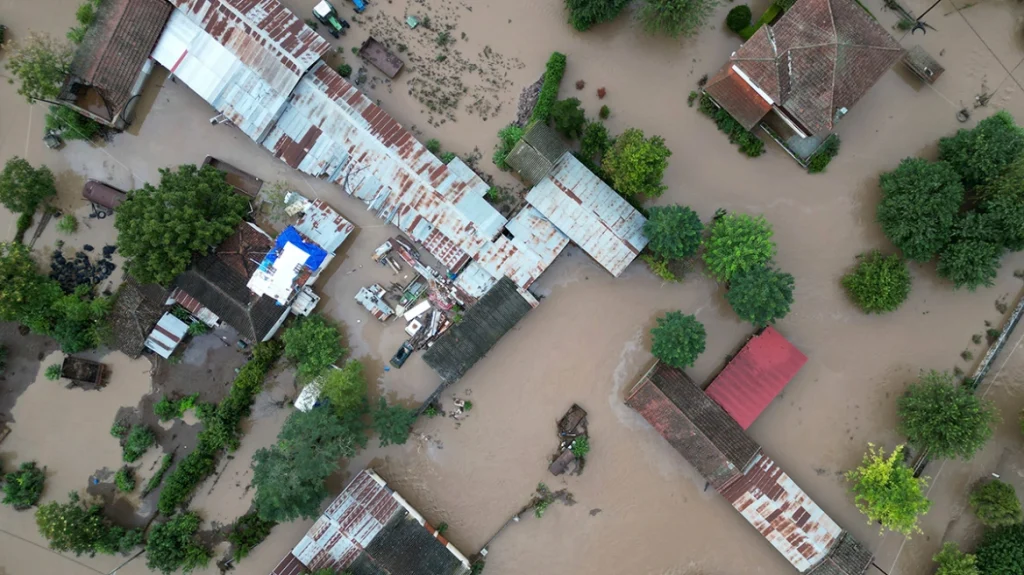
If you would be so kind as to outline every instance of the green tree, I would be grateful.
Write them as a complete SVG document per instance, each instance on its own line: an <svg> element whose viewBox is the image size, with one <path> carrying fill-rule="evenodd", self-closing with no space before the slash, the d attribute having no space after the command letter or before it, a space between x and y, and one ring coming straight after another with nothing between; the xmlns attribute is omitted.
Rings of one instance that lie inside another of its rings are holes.
<svg viewBox="0 0 1024 575"><path fill-rule="evenodd" d="M21 464L17 471L10 472L3 476L3 487L4 494L3 503L11 506L18 510L25 510L35 505L40 499L44 486L46 468L39 469L34 461L29 461Z"/></svg>
<svg viewBox="0 0 1024 575"><path fill-rule="evenodd" d="M908 260L927 262L950 241L956 215L964 199L964 189L957 174L950 165L944 162L930 162L917 158L907 158L893 171L881 175L880 182L883 197L877 208L877 219L884 233L904 254Z"/></svg>
<svg viewBox="0 0 1024 575"><path fill-rule="evenodd" d="M514 124L511 124L499 130L498 135L499 142L496 147L492 159L493 163L502 171L508 171L512 168L504 161L508 155L523 136L524 134L524 129Z"/></svg>
<svg viewBox="0 0 1024 575"><path fill-rule="evenodd" d="M939 275L953 282L956 289L966 287L970 292L981 286L989 287L993 285L1001 264L1000 259L1003 252L1002 246L992 243L979 240L962 240L951 243L940 253L937 271Z"/></svg>
<svg viewBox="0 0 1024 575"><path fill-rule="evenodd" d="M1024 572L1024 524L1019 524L986 530L976 553L978 570L985 575L1018 575Z"/></svg>
<svg viewBox="0 0 1024 575"><path fill-rule="evenodd" d="M339 330L322 316L317 313L309 316L298 318L294 324L286 330L282 337L285 345L284 352L286 357L298 364L298 374L309 377L316 377L342 357L346 350L341 346Z"/></svg>
<svg viewBox="0 0 1024 575"><path fill-rule="evenodd" d="M1006 248L1012 251L1024 250L1024 155L1011 162L1000 176L982 188L981 195L980 209L989 218L985 221L998 233L998 241Z"/></svg>
<svg viewBox="0 0 1024 575"><path fill-rule="evenodd" d="M578 31L585 31L598 24L612 20L620 14L630 0L564 0L569 13L569 23Z"/></svg>
<svg viewBox="0 0 1024 575"><path fill-rule="evenodd" d="M736 33L740 33L744 29L751 25L752 21L752 13L750 7L744 4L733 7L727 14L726 23L726 27L730 30Z"/></svg>
<svg viewBox="0 0 1024 575"><path fill-rule="evenodd" d="M961 458L968 461L993 434L992 426L999 421L998 413L992 402L981 399L965 386L957 385L952 374L932 371L921 374L918 380L912 383L898 402L899 431L916 447L926 450L932 458Z"/></svg>
<svg viewBox="0 0 1024 575"><path fill-rule="evenodd" d="M70 108L63 106L50 106L44 121L46 131L59 132L64 139L90 141L100 134L103 130L103 126L90 118L82 115Z"/></svg>
<svg viewBox="0 0 1024 575"><path fill-rule="evenodd" d="M149 184L130 193L126 201L117 208L115 226L118 231L118 248L127 261L127 271L142 283L156 282L166 285L186 269L195 253L204 253L217 245L234 231L248 209L248 201L234 191L225 181L225 174L209 166L182 165L176 170L162 169L160 187L154 187Z"/></svg>
<svg viewBox="0 0 1024 575"><path fill-rule="evenodd" d="M625 198L633 198L637 196L645 196L649 198L659 197L667 188L662 182L663 174L668 164L671 153L660 136L646 137L640 129L629 129L617 138L604 157L602 165L603 169L612 182L612 187Z"/></svg>
<svg viewBox="0 0 1024 575"><path fill-rule="evenodd" d="M897 254L885 256L878 250L858 256L858 263L852 272L843 277L841 283L855 304L867 313L886 313L896 310L909 296L911 285L911 276L905 261Z"/></svg>
<svg viewBox="0 0 1024 575"><path fill-rule="evenodd" d="M585 112L580 106L580 102L576 97L557 101L552 107L551 117L553 121L555 129L568 138L577 138L582 135L586 121Z"/></svg>
<svg viewBox="0 0 1024 575"><path fill-rule="evenodd" d="M123 458L125 462L131 463L139 459L156 441L156 436L146 425L133 425L126 439L123 448Z"/></svg>
<svg viewBox="0 0 1024 575"><path fill-rule="evenodd" d="M903 464L903 445L897 446L889 457L885 456L884 450L869 443L869 451L865 455L861 466L846 473L847 480L853 483L851 490L855 497L856 506L867 516L870 522L880 522L882 527L908 535L921 531L917 523L918 516L927 513L932 503L924 496L924 488L927 483L926 478L915 478L912 470Z"/></svg>
<svg viewBox="0 0 1024 575"><path fill-rule="evenodd" d="M385 447L392 444L401 445L406 442L411 430L412 425L416 419L416 412L397 405L388 405L386 400L382 397L377 408L372 414L373 426L379 437L380 447Z"/></svg>
<svg viewBox="0 0 1024 575"><path fill-rule="evenodd" d="M352 358L340 369L328 369L321 383L321 397L328 399L339 415L365 412L367 408L367 386L362 363Z"/></svg>
<svg viewBox="0 0 1024 575"><path fill-rule="evenodd" d="M976 562L975 555L961 552L955 542L945 542L940 552L932 558L939 566L934 575L980 575Z"/></svg>
<svg viewBox="0 0 1024 575"><path fill-rule="evenodd" d="M773 258L776 252L776 246L772 240L773 232L771 225L761 216L754 217L746 214L725 214L714 221L710 227L710 234L705 243L703 258L711 276L720 281L730 281L735 274L763 266Z"/></svg>
<svg viewBox="0 0 1024 575"><path fill-rule="evenodd" d="M39 507L35 514L36 522L40 532L49 542L51 549L60 552L71 552L78 556L85 554L92 556L98 553L104 554L127 553L142 543L144 534L139 530L128 530L115 526L103 516L102 506L85 504L76 492L71 492L67 503L50 502Z"/></svg>
<svg viewBox="0 0 1024 575"><path fill-rule="evenodd" d="M255 489L254 506L264 521L285 522L300 518L312 518L319 515L321 502L328 496L325 480L339 468L339 459L351 457L368 442L358 413L340 418L328 402L307 412L296 411L290 415L278 436L278 443L271 447L258 450L253 458L253 475L252 484Z"/></svg>
<svg viewBox="0 0 1024 575"><path fill-rule="evenodd" d="M54 100L58 97L70 67L74 52L69 45L46 34L32 32L24 41L13 45L7 59L6 68L15 76L8 81L13 84L15 77L20 83L18 94L23 96L31 103L38 99Z"/></svg>
<svg viewBox="0 0 1024 575"><path fill-rule="evenodd" d="M134 491L136 486L136 481L134 469L125 465L117 471L115 475L115 485L119 491L126 493L130 493Z"/></svg>
<svg viewBox="0 0 1024 575"><path fill-rule="evenodd" d="M792 275L764 266L736 273L730 282L725 298L740 318L760 328L774 323L787 315L793 302L794 279Z"/></svg>
<svg viewBox="0 0 1024 575"><path fill-rule="evenodd" d="M267 521L259 517L258 513L250 512L238 518L232 526L227 540L234 546L232 556L235 562L239 562L244 558L269 535L276 523L272 521Z"/></svg>
<svg viewBox="0 0 1024 575"><path fill-rule="evenodd" d="M998 480L991 480L977 487L973 492L970 498L971 507L978 518L986 527L995 528L1021 524L1024 518L1021 505L1013 486Z"/></svg>
<svg viewBox="0 0 1024 575"><path fill-rule="evenodd" d="M0 174L0 203L15 213L33 213L44 200L56 195L55 177L46 165L35 168L27 161L18 157L12 157L5 165L3 170Z"/></svg>
<svg viewBox="0 0 1024 575"><path fill-rule="evenodd" d="M651 34L664 34L674 37L687 37L695 35L701 27L705 26L719 4L719 0L643 0L638 9L637 16L646 31Z"/></svg>
<svg viewBox="0 0 1024 575"><path fill-rule="evenodd" d="M39 274L35 263L28 248L18 243L0 243L0 318L4 321L18 321L30 327L35 333L50 334L52 305L62 295L59 284Z"/></svg>
<svg viewBox="0 0 1024 575"><path fill-rule="evenodd" d="M169 575L180 569L183 573L187 574L198 568L207 566L212 553L198 541L195 536L201 524L200 518L194 513L177 514L165 522L154 525L151 531L146 545L147 567L152 571L159 571L165 575Z"/></svg>
<svg viewBox="0 0 1024 575"><path fill-rule="evenodd" d="M600 164L611 143L609 132L603 123L595 121L586 124L580 142L580 155L596 168L600 171Z"/></svg>
<svg viewBox="0 0 1024 575"><path fill-rule="evenodd" d="M702 243L703 225L698 215L688 207L676 205L663 207L653 207L649 209L647 221L644 225L643 230L648 239L648 248L656 255L663 258L676 259L685 259L694 256Z"/></svg>
<svg viewBox="0 0 1024 575"><path fill-rule="evenodd" d="M959 129L955 135L939 139L939 159L948 163L959 174L964 186L968 189L987 184L1000 176L1008 164L1018 159L1024 152L1024 131L1016 125L1012 116L1006 111L999 112L981 121L972 129Z"/></svg>
<svg viewBox="0 0 1024 575"><path fill-rule="evenodd" d="M699 355L705 350L706 342L706 332L704 326L692 315L685 315L681 312L674 310L657 319L657 326L651 330L652 340L652 353L656 358L669 365L680 369L692 366Z"/></svg>

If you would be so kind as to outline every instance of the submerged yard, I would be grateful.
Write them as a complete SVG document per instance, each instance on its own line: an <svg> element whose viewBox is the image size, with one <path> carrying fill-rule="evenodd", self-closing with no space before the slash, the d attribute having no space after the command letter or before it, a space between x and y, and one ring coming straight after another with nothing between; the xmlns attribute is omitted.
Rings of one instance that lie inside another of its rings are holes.
<svg viewBox="0 0 1024 575"><path fill-rule="evenodd" d="M935 157L935 140L1003 108L1024 122L1024 44L1016 23L1024 10L1018 3L943 1L926 18L935 29L914 36L892 29L905 48L920 43L947 68L932 88L897 64L838 125L843 147L824 174L809 175L770 141L762 157L748 159L685 99L703 75L714 73L741 41L722 24L729 6L721 6L711 29L679 42L647 36L627 16L582 34L566 25L561 3L553 0L494 1L397 0L371 4L366 14L353 19L348 35L334 42L358 70L352 51L370 31L407 46L405 70L392 82L369 67L363 90L402 123L464 158L479 150L478 168L504 186L519 185L489 162L498 129L515 119L520 90L535 82L552 50L567 54L568 65L560 97L579 97L590 116L608 104L613 134L633 126L664 137L672 152L660 204L688 204L707 222L718 208L764 215L774 227L779 266L796 277L795 304L777 328L810 358L804 368L750 429L750 434L826 512L876 553L879 574L924 575L934 572L931 556L949 539L970 550L980 530L965 502L974 483L992 473L1024 489L1024 457L1017 415L1024 406L1024 336L1018 327L979 392L996 401L1004 420L985 450L969 462L935 461L925 470L934 504L915 537L880 536L854 506L842 473L858 464L868 441L891 448L903 440L896 432L896 399L921 369L972 371L960 352L985 353L971 337L1001 323L1024 285L1013 273L1024 268L1024 254L1008 254L993 287L957 292L928 265L914 265L911 297L896 313L866 316L851 304L838 282L862 251L891 248L875 221L879 176L908 156ZM688 374L703 385L754 330L732 313L719 286L694 269L679 283L662 283L638 260L617 280L573 246L533 286L545 299L463 379L444 393L441 403L450 408L453 394L476 406L464 421L421 418L406 445L365 449L329 487L333 494L361 467L372 466L434 525L448 523L447 537L466 554L475 553L530 497L539 482L572 492L576 505L554 504L541 520L531 516L510 527L489 548L486 574L499 575L574 573L666 575L791 574L794 569L642 419L622 403L623 395L651 364L649 331L658 316L673 309L695 314L708 330L708 348ZM401 370L383 368L406 334L376 321L352 300L361 286L394 281L392 273L369 259L374 249L396 232L335 187L292 171L231 126L210 126L214 113L204 101L158 69L143 97L135 127L105 144L72 143L58 153L42 146L42 105L30 106L6 83L0 84L0 161L16 155L49 165L58 178L59 208L77 213L85 229L66 243L113 243L112 219L90 219L79 190L87 177L127 189L158 180L158 169L215 155L267 181L285 180L307 195L323 198L358 227L320 283L320 311L343 325L352 356L362 360L373 383L369 394L411 405L427 397L440 382L417 353ZM0 336L13 353L0 396L0 416L15 423L0 452L5 469L31 458L48 467L43 503L87 487L91 476L120 467L120 450L108 431L119 409L150 405L150 363L110 354L112 382L102 391L68 390L43 378L43 370L62 356L51 347L6 328ZM252 452L272 443L290 409L278 406L295 393L291 380L279 376L258 400L240 447L197 492L192 506L212 528L231 522L249 508ZM29 512L20 513L0 507L0 573L109 573L123 558L61 556L46 549ZM547 472L556 420L575 402L588 411L591 450L582 476L553 478ZM71 23L76 2L0 0L0 18L14 37L35 29L61 34ZM268 539L234 569L243 575L267 573L312 524L310 520L277 525ZM431 31L404 26L405 15L429 15L435 24L449 23L452 44L440 49ZM188 388L215 399L234 369L225 367L209 377L211 389ZM457 95L438 91L446 77L466 88L457 107L436 111ZM864 3L891 30L899 18L877 0ZM58 238L51 225L35 244L36 252L49 254ZM305 19L315 0L286 0L285 4ZM3 210L0 225L13 238L15 217ZM128 575L148 572L137 559L117 572ZM206 361L235 353L211 343ZM903 6L918 14L932 2L907 0ZM160 458L152 450L142 464L147 474ZM974 112L966 125L955 118L963 106ZM987 107L974 108L975 97L990 94Z"/></svg>

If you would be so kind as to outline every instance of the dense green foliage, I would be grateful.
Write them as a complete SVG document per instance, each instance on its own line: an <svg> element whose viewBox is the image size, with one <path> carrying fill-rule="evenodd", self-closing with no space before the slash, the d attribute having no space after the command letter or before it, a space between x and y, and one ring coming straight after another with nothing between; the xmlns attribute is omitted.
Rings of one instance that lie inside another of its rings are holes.
<svg viewBox="0 0 1024 575"><path fill-rule="evenodd" d="M651 330L652 340L652 354L658 359L669 365L680 369L692 366L700 354L705 350L706 342L706 332L704 326L692 315L685 315L681 312L674 310L657 319L657 326Z"/></svg>
<svg viewBox="0 0 1024 575"><path fill-rule="evenodd" d="M710 227L710 234L705 243L703 258L710 275L720 281L729 282L737 273L764 266L776 255L776 246L772 240L773 232L771 225L761 216L754 217L746 214L725 214L715 220Z"/></svg>
<svg viewBox="0 0 1024 575"><path fill-rule="evenodd" d="M964 199L964 189L957 174L950 165L944 162L930 162L917 158L908 158L903 160L895 170L881 175L882 199L877 208L877 218L885 234L904 254L906 258L914 261L927 262L950 242L956 216Z"/></svg>
<svg viewBox="0 0 1024 575"><path fill-rule="evenodd" d="M195 407L198 401L199 392L174 400L165 395L154 404L154 412L161 421L169 421L183 416L185 412Z"/></svg>
<svg viewBox="0 0 1024 575"><path fill-rule="evenodd" d="M714 120L718 129L728 135L730 143L738 144L740 151L749 157L757 157L763 154L764 148L764 142L753 133L745 128L729 114L726 110L716 105L706 93L700 96L699 111Z"/></svg>
<svg viewBox="0 0 1024 575"><path fill-rule="evenodd" d="M19 82L18 94L24 96L30 104L37 99L53 100L58 97L65 79L69 71L74 52L70 46L46 34L32 32L25 40L11 46L8 50L6 68Z"/></svg>
<svg viewBox="0 0 1024 575"><path fill-rule="evenodd" d="M628 5L630 0L564 0L569 13L569 23L578 31L585 31L595 25L612 20L619 15L624 8Z"/></svg>
<svg viewBox="0 0 1024 575"><path fill-rule="evenodd" d="M86 33L96 18L96 12L99 8L102 0L88 0L76 8L75 18L79 25L70 29L67 33L67 37L72 43L79 44L84 40Z"/></svg>
<svg viewBox="0 0 1024 575"><path fill-rule="evenodd" d="M575 439L571 445L570 448L574 456L578 458L584 458L589 454L590 448L588 436L584 435Z"/></svg>
<svg viewBox="0 0 1024 575"><path fill-rule="evenodd" d="M165 575L169 575L179 570L186 574L196 569L207 565L212 553L195 538L201 522L200 518L194 513L177 514L164 523L155 524L150 532L146 545L147 567L152 571L159 571Z"/></svg>
<svg viewBox="0 0 1024 575"><path fill-rule="evenodd" d="M729 283L729 288L725 296L730 305L740 318L760 328L774 323L787 315L793 302L794 279L792 275L773 269L768 266L761 266L742 271L734 275Z"/></svg>
<svg viewBox="0 0 1024 575"><path fill-rule="evenodd" d="M101 505L89 505L81 501L76 492L71 492L67 503L52 502L40 506L35 513L36 522L40 532L49 542L50 548L59 552L70 552L76 555L86 554L91 556L97 553L112 555L118 553L126 554L134 548L142 544L144 536L142 530L128 530L115 526L104 517Z"/></svg>
<svg viewBox="0 0 1024 575"><path fill-rule="evenodd" d="M3 504L10 505L17 510L27 509L35 505L39 500L43 491L45 479L45 468L39 469L34 461L22 463L16 471L10 472L3 476L2 488L4 492Z"/></svg>
<svg viewBox="0 0 1024 575"><path fill-rule="evenodd" d="M661 181L672 152L665 146L663 138L659 136L645 137L643 131L636 129L628 129L616 139L604 156L602 166L604 171L612 182L612 186L619 194L628 199L643 196L650 198L659 197L667 188Z"/></svg>
<svg viewBox="0 0 1024 575"><path fill-rule="evenodd" d="M945 542L940 552L933 557L933 561L939 565L934 575L981 575L976 564L976 559L975 555L965 553L961 552L955 542Z"/></svg>
<svg viewBox="0 0 1024 575"><path fill-rule="evenodd" d="M14 243L23 243L25 233L26 233L31 226L34 219L32 213L28 213L26 212L19 215L16 221L16 233L14 239Z"/></svg>
<svg viewBox="0 0 1024 575"><path fill-rule="evenodd" d="M576 138L580 137L587 122L584 110L580 107L580 101L576 97L557 101L552 107L551 116L555 129L567 138Z"/></svg>
<svg viewBox="0 0 1024 575"><path fill-rule="evenodd" d="M339 459L351 457L366 444L365 428L359 420L361 413L351 413L343 417L339 416L328 402L307 412L297 411L290 415L278 436L278 444L258 450L253 457L253 485L256 490L253 502L260 517L265 521L284 522L300 518L313 518L321 513L321 502L328 496L325 480L339 468Z"/></svg>
<svg viewBox="0 0 1024 575"><path fill-rule="evenodd" d="M600 171L600 164L611 143L611 139L608 130L602 122L588 122L583 130L583 132L580 142L580 155L585 158L588 165L592 165Z"/></svg>
<svg viewBox="0 0 1024 575"><path fill-rule="evenodd" d="M976 516L987 527L993 528L1021 524L1024 518L1020 502L1013 486L998 480L991 480L977 487L973 492L970 498L970 504Z"/></svg>
<svg viewBox="0 0 1024 575"><path fill-rule="evenodd" d="M996 529L986 530L981 543L976 552L977 566L983 575L1019 575L1024 572L1024 524L1020 523Z"/></svg>
<svg viewBox="0 0 1024 575"><path fill-rule="evenodd" d="M993 434L992 426L998 421L998 413L992 402L981 399L965 386L957 385L952 374L930 371L921 375L898 401L899 430L913 446L927 451L932 458L961 458L968 461Z"/></svg>
<svg viewBox="0 0 1024 575"><path fill-rule="evenodd" d="M924 488L927 482L925 478L915 478L912 470L903 463L903 445L897 446L889 457L885 456L884 450L869 444L869 451L865 455L861 466L846 473L846 478L853 483L851 490L855 497L856 506L867 516L870 522L878 522L885 528L908 535L921 531L917 523L918 516L925 513L930 509L931 503L924 495Z"/></svg>
<svg viewBox="0 0 1024 575"><path fill-rule="evenodd" d="M35 169L28 161L16 156L8 160L0 174L0 203L14 213L30 213L35 212L38 206L47 199L56 195L56 188L54 175L45 165Z"/></svg>
<svg viewBox="0 0 1024 575"><path fill-rule="evenodd" d="M380 398L379 404L372 414L373 429L377 432L381 448L392 444L401 445L405 443L410 433L411 427L416 418L416 411L396 405L388 405L384 398Z"/></svg>
<svg viewBox="0 0 1024 575"><path fill-rule="evenodd" d="M840 140L838 135L834 134L830 134L808 160L808 172L813 174L824 172L831 161L838 154L840 147Z"/></svg>
<svg viewBox="0 0 1024 575"><path fill-rule="evenodd" d="M134 469L124 465L115 475L115 485L119 491L126 493L130 493L134 491L136 486L136 479Z"/></svg>
<svg viewBox="0 0 1024 575"><path fill-rule="evenodd" d="M348 413L361 413L367 411L367 384L362 363L355 359L349 359L341 369L329 369L320 383L321 388L320 395L328 400L337 413L342 416Z"/></svg>
<svg viewBox="0 0 1024 575"><path fill-rule="evenodd" d="M250 512L238 518L232 526L227 538L233 546L232 556L235 562L239 562L244 558L269 535L276 523L272 521L267 521L259 517L258 513Z"/></svg>
<svg viewBox="0 0 1024 575"><path fill-rule="evenodd" d="M981 286L989 287L993 285L1000 266L1000 259L1003 252L1002 246L993 243L980 240L961 240L949 244L940 254L937 269L939 275L953 282L956 289L966 287L970 292Z"/></svg>
<svg viewBox="0 0 1024 575"><path fill-rule="evenodd" d="M60 364L50 364L46 369L44 373L44 377L48 380L53 381L58 381L61 377L61 373L62 369Z"/></svg>
<svg viewBox="0 0 1024 575"><path fill-rule="evenodd" d="M530 118L531 122L538 121L547 122L550 117L553 107L557 99L561 81L566 67L566 56L558 52L553 52L546 65L542 87Z"/></svg>
<svg viewBox="0 0 1024 575"><path fill-rule="evenodd" d="M143 425L133 425L125 441L123 447L123 458L125 462L131 463L139 459L156 441L156 437L152 430Z"/></svg>
<svg viewBox="0 0 1024 575"><path fill-rule="evenodd" d="M162 169L159 188L146 183L143 188L130 193L127 200L117 208L115 226L118 231L118 248L127 261L127 271L142 283L154 282L166 285L187 268L195 253L204 253L232 234L248 209L248 201L225 182L225 174L209 166L182 165L176 170Z"/></svg>
<svg viewBox="0 0 1024 575"><path fill-rule="evenodd" d="M438 139L428 139L424 144L428 151L436 155L441 152L441 145Z"/></svg>
<svg viewBox="0 0 1024 575"><path fill-rule="evenodd" d="M50 106L49 111L45 117L45 130L57 132L66 140L76 140L91 141L103 131L103 126L94 120L82 115L70 108L63 106Z"/></svg>
<svg viewBox="0 0 1024 575"><path fill-rule="evenodd" d="M57 221L56 227L59 232L68 235L76 233L78 229L78 219L72 214L66 214Z"/></svg>
<svg viewBox="0 0 1024 575"><path fill-rule="evenodd" d="M704 227L698 215L688 207L676 205L661 207L653 207L649 209L648 218L643 228L644 233L649 241L647 248L658 257L673 259L686 259L695 255L701 244Z"/></svg>
<svg viewBox="0 0 1024 575"><path fill-rule="evenodd" d="M911 276L905 261L898 255L883 256L878 250L858 256L859 261L854 270L842 278L842 285L856 305L867 313L886 313L896 310L909 296L911 285Z"/></svg>
<svg viewBox="0 0 1024 575"><path fill-rule="evenodd" d="M492 157L493 162L497 167L503 171L507 171L511 169L505 161L506 158L524 134L524 129L514 124L511 124L499 130L498 135L499 142Z"/></svg>
<svg viewBox="0 0 1024 575"><path fill-rule="evenodd" d="M165 474L173 462L174 457L173 453L168 453L162 458L160 466L154 474L147 482L142 491L141 497L144 497L157 488L161 483Z"/></svg>
<svg viewBox="0 0 1024 575"><path fill-rule="evenodd" d="M744 4L735 6L728 12L726 20L726 27L733 32L738 33L745 28L751 25L752 21L752 13L749 6Z"/></svg>
<svg viewBox="0 0 1024 575"><path fill-rule="evenodd" d="M682 36L687 37L694 35L708 22L716 7L721 3L717 0L642 0L637 11L637 16L646 31L652 34L665 34L672 37Z"/></svg>
<svg viewBox="0 0 1024 575"><path fill-rule="evenodd" d="M1007 166L1024 154L1024 129L1015 125L1013 117L1005 111L1001 111L979 122L974 128L958 130L956 135L939 139L939 159L948 163L959 176L964 186L969 190L988 183L999 177Z"/></svg>
<svg viewBox="0 0 1024 575"><path fill-rule="evenodd" d="M204 404L196 411L205 428L198 435L198 443L193 451L186 456L168 477L159 497L158 508L163 515L172 515L177 507L188 499L195 488L214 470L217 456L221 450L236 450L241 436L241 420L248 415L256 396L262 388L263 380L281 353L280 343L269 341L254 346L252 359L241 368L227 397L219 405Z"/></svg>
<svg viewBox="0 0 1024 575"><path fill-rule="evenodd" d="M316 377L338 360L345 352L340 340L341 336L336 327L319 314L315 314L305 317L299 317L292 326L287 329L282 336L285 356L296 363L300 376Z"/></svg>

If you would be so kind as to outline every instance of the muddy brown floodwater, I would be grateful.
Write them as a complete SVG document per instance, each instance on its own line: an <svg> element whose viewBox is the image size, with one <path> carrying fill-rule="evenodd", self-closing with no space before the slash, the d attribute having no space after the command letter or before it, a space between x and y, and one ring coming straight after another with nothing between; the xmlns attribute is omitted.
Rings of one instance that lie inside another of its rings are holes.
<svg viewBox="0 0 1024 575"><path fill-rule="evenodd" d="M569 56L561 97L578 97L592 116L603 103L613 110L608 125L614 133L633 126L663 136L673 153L665 179L669 191L655 203L687 203L708 220L717 208L763 214L775 225L779 266L796 276L796 304L778 328L809 356L807 365L749 432L828 513L878 553L878 565L892 575L926 575L933 569L930 558L946 538L970 545L978 531L964 505L971 483L994 471L1022 486L1021 443L1013 424L1023 402L1024 357L1017 332L982 392L997 401L1006 420L984 452L969 463L932 463L934 509L921 522L925 533L910 540L879 536L854 507L840 474L858 463L867 442L896 445L894 401L919 369L971 369L959 352L984 353L970 337L1003 320L996 298L1014 299L1023 285L1012 273L1024 265L1022 254L1007 255L994 287L958 293L935 275L934 265L913 265L914 290L899 312L880 317L863 315L851 306L838 284L858 253L874 248L891 249L874 222L878 174L908 155L934 156L936 139L960 127L953 114L983 91L994 93L988 108L975 109L972 122L1002 107L1024 120L1022 50L1015 22L1024 10L1018 3L943 1L927 18L935 29L922 38L894 33L907 47L919 42L947 67L934 88L923 87L902 69L893 69L839 124L844 148L825 174L810 177L772 144L761 159L744 159L713 124L684 103L700 76L714 72L740 41L720 27L727 5L697 38L679 41L647 37L626 15L582 35L567 27L559 0L484 1L394 0L372 3L366 14L354 19L347 1L336 4L354 26L336 45L358 71L352 51L370 31L406 46L408 67L391 83L367 66L364 89L402 123L464 157L479 148L481 170L503 185L517 185L488 161L498 128L514 120L520 89L535 81L553 49ZM790 575L793 569L639 417L622 404L623 393L650 363L648 331L657 315L674 308L697 314L709 331L707 350L689 374L699 382L709 377L751 332L726 306L720 287L693 271L680 285L660 282L638 262L615 280L577 249L569 249L535 285L544 302L447 394L472 399L475 409L458 428L451 419L421 419L407 445L365 450L329 483L335 493L360 466L372 465L434 524L449 523L447 537L471 555L528 499L539 481L574 494L576 506L554 505L541 521L529 516L503 533L490 547L488 574ZM106 144L71 143L59 153L41 144L43 106L30 106L6 83L0 84L0 161L16 155L49 165L59 177L59 208L84 214L79 186L89 176L127 188L158 180L157 169L216 155L268 181L283 180L307 194L324 198L359 226L323 282L321 311L343 323L352 354L364 360L377 383L371 393L409 404L427 397L439 381L416 354L401 371L382 368L404 337L400 326L379 324L351 300L361 285L394 281L389 270L372 265L370 251L395 232L338 189L291 171L230 126L210 126L211 108L159 69L145 93L136 126ZM148 363L112 355L118 379L100 393L65 390L22 368L29 380L3 382L13 390L14 433L0 448L4 465L31 458L49 467L44 502L85 487L90 474L119 466L120 452L107 431L117 411L151 393ZM229 522L249 507L249 460L257 448L271 444L289 411L276 405L294 393L294 382L280 375L259 399L239 450L198 490L193 506L212 526ZM28 513L16 513L0 508L0 574L11 575L109 573L121 559L62 557L47 550ZM575 401L589 411L592 449L584 475L562 479L546 474L547 458L555 449L554 421ZM0 0L0 19L15 39L34 29L61 34L73 23L72 0ZM265 574L312 523L300 521L276 527L270 538L236 568L240 575ZM457 75L466 93L455 110L433 111L420 98L445 75ZM101 245L114 239L111 220L89 220L88 229L67 243ZM451 26L449 46L438 47L436 31L395 25L409 13ZM864 2L887 28L898 19L877 0ZM49 228L35 245L40 255L49 253L57 238ZM286 0L286 4L305 19L315 0ZM15 218L3 211L0 230L12 238ZM125 575L147 572L140 558L118 572ZM920 14L929 0L905 0L906 7Z"/></svg>

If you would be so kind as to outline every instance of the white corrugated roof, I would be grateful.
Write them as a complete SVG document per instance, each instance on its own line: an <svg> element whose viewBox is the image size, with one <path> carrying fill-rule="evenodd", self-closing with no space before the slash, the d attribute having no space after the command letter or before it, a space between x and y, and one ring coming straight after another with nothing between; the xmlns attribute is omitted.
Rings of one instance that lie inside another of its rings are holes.
<svg viewBox="0 0 1024 575"><path fill-rule="evenodd" d="M165 313L149 335L145 342L145 346L162 357L169 358L188 332L188 325L176 317L169 313Z"/></svg>

